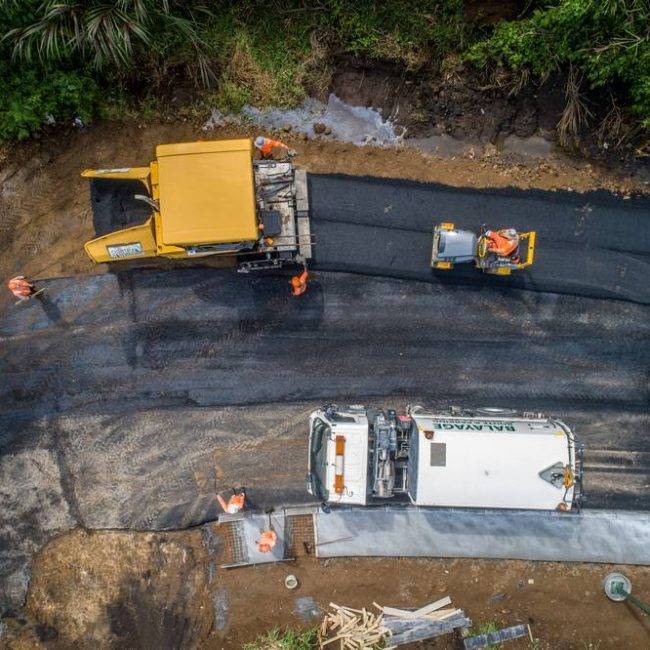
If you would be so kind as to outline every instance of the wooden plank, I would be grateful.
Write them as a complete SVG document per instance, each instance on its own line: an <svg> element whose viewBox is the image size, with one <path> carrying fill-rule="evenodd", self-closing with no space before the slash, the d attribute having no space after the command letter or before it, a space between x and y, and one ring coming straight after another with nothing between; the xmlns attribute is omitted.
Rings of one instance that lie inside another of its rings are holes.
<svg viewBox="0 0 650 650"><path fill-rule="evenodd" d="M447 605L451 604L451 599L447 596L421 608L413 611L389 607L382 607L384 614L409 619L421 618Z"/></svg>
<svg viewBox="0 0 650 650"><path fill-rule="evenodd" d="M342 638L341 634L326 640L321 641L320 645L323 647L338 640Z"/></svg>
<svg viewBox="0 0 650 650"><path fill-rule="evenodd" d="M319 639L320 647L328 646L339 647L343 650L368 650L381 644L388 634L388 630L383 626L383 615L377 615L365 608L359 609L350 608L331 602L330 607L331 611L326 614L323 620L324 624L320 629ZM326 638L329 633L332 638Z"/></svg>
<svg viewBox="0 0 650 650"><path fill-rule="evenodd" d="M447 605L451 604L451 598L447 596L419 609L412 613L413 618L418 618L426 615Z"/></svg>
<svg viewBox="0 0 650 650"><path fill-rule="evenodd" d="M442 620L462 613L461 609L453 609L449 609L439 610L426 615L424 618L428 620Z"/></svg>
<svg viewBox="0 0 650 650"><path fill-rule="evenodd" d="M384 614L394 616L405 618L411 618L413 613L412 611L399 609L391 607L385 606L381 608Z"/></svg>
<svg viewBox="0 0 650 650"><path fill-rule="evenodd" d="M342 606L338 605L330 601L329 606L331 607L338 610L343 610L347 612L362 613L362 610L358 609L350 608L352 607Z"/></svg>

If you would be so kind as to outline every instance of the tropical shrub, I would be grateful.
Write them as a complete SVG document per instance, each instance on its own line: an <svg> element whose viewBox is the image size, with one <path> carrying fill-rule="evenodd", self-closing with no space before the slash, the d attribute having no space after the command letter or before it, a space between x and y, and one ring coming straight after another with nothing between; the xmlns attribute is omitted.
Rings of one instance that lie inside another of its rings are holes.
<svg viewBox="0 0 650 650"><path fill-rule="evenodd" d="M90 76L70 71L47 71L26 67L15 68L9 71L6 64L1 64L0 69L0 140L24 139L37 131L43 124L54 123L71 120L78 117L84 123L90 121L99 97L98 87Z"/></svg>
<svg viewBox="0 0 650 650"><path fill-rule="evenodd" d="M572 84L581 83L589 89L607 89L618 102L632 110L645 128L650 128L650 3L646 0L556 0L534 10L526 19L498 23L489 37L471 46L466 58L479 67L501 64L514 71L529 71L538 77L543 77L556 70L572 70Z"/></svg>
<svg viewBox="0 0 650 650"><path fill-rule="evenodd" d="M239 2L219 0L0 0L0 139L22 138L38 130L44 122L72 120L76 115L86 118L117 101L121 108L111 114L151 107L183 86L225 110L239 110L243 104L293 106L309 94L328 88L332 57L344 54L389 62L412 71L425 67L429 74L438 70L448 54L461 55L474 66L494 71L506 70L523 84L531 77L543 78L553 71L562 71L567 79L567 109L557 129L573 133L597 112L584 96L591 90L604 96L611 109L602 123L611 131L619 129L631 113L640 127L650 128L650 3L646 0L532 0L522 18L480 28L466 17L464 0L250 0Z"/></svg>

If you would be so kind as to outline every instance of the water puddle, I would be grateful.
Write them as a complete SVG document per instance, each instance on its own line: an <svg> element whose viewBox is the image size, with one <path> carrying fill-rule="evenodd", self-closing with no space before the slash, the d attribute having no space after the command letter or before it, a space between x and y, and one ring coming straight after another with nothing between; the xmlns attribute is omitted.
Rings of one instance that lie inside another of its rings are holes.
<svg viewBox="0 0 650 650"><path fill-rule="evenodd" d="M553 143L539 136L534 135L526 138L522 138L513 134L507 136L497 145L499 150L504 153L510 153L527 157L546 157L554 152L554 147Z"/></svg>
<svg viewBox="0 0 650 650"><path fill-rule="evenodd" d="M264 128L278 130L289 128L295 132L304 134L311 139L324 132L333 139L361 146L371 144L378 146L392 146L400 144L405 134L405 129L395 125L389 120L385 120L377 109L353 106L342 101L335 94L330 94L327 104L312 98L305 99L301 105L293 109L285 110L272 108L262 109L246 105L239 116L224 116L214 109L209 120L204 124L203 129L207 130L229 123L238 123L245 122L252 123Z"/></svg>

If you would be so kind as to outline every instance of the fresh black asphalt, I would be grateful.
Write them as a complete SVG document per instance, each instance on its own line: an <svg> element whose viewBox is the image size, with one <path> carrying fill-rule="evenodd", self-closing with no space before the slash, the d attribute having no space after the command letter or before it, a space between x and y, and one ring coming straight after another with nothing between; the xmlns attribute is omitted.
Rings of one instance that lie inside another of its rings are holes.
<svg viewBox="0 0 650 650"><path fill-rule="evenodd" d="M4 455L32 448L43 431L56 432L62 419L115 418L152 409L182 412L187 408L223 409L246 406L273 411L279 405L298 403L316 406L331 400L346 402L420 399L426 403L507 406L547 412L581 422L578 433L599 457L598 467L630 468L631 475L646 472L648 333L648 307L637 304L514 290L436 285L320 272L308 293L297 300L289 295L287 277L242 276L228 270L134 271L120 278L111 275L57 280L47 283L44 301L19 307L3 320L1 416ZM647 507L634 478L594 487L590 506ZM171 453L181 462L193 434L188 428ZM127 428L104 443L113 450L129 443L131 433ZM160 445L159 421L147 423L148 444ZM84 424L84 436L74 446L88 447L100 432ZM306 449L300 449L300 465L293 480L302 492ZM260 455L247 458L257 472L265 472ZM295 430L306 446L306 415ZM629 457L603 455L605 451L634 455ZM154 464L141 472L158 472ZM284 500L282 489L273 498Z"/></svg>
<svg viewBox="0 0 650 650"><path fill-rule="evenodd" d="M648 304L650 297L650 200L639 197L625 198L601 191L580 194L575 192L507 189L477 190L391 179L308 174L316 268L365 273L437 283L471 284L499 288L510 287L583 296L628 300ZM535 262L528 270L505 277L487 276L470 265L459 265L451 271L431 270L432 228L439 222L450 222L477 233L481 224L494 228L513 227L522 232L536 230L538 243Z"/></svg>

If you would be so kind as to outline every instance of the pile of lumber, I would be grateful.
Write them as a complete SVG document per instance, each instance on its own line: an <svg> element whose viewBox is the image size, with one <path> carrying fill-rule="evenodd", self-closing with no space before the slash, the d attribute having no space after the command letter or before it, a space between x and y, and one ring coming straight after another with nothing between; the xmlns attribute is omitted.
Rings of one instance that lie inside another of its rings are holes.
<svg viewBox="0 0 650 650"><path fill-rule="evenodd" d="M369 611L365 608L357 609L330 603L330 611L324 617L319 632L319 644L321 648L337 643L340 650L370 650L378 647L395 648L401 645L450 633L459 628L469 628L472 623L462 610L446 606L451 605L451 599L446 597L415 610L401 609L373 604L379 610L379 614Z"/></svg>
<svg viewBox="0 0 650 650"><path fill-rule="evenodd" d="M383 615L370 612L365 609L356 609L340 606L334 603L330 603L331 612L327 613L323 619L319 632L319 646L322 648L338 641L341 650L370 650L382 645L388 633L383 626Z"/></svg>

